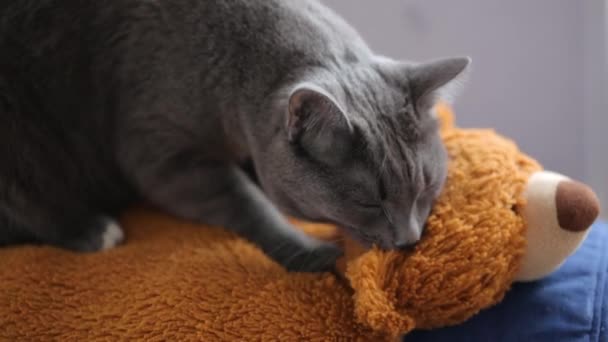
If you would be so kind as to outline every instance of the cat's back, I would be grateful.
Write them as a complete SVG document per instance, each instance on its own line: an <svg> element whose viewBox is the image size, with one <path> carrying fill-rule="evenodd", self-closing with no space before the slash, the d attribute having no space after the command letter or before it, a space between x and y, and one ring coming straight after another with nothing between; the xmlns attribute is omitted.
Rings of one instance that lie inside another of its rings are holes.
<svg viewBox="0 0 608 342"><path fill-rule="evenodd" d="M331 10L316 0L122 0L106 1L84 0L16 0L0 2L0 75L15 78L22 84L34 82L47 101L85 99L103 94L69 94L74 91L105 91L93 87L113 89L111 77L121 78L129 72L140 75L143 67L149 72L162 66L150 64L156 59L164 59L184 70L201 69L202 73L215 72L240 81L267 76L278 76L302 65L317 65L338 60L364 58L372 53L356 31ZM151 58L152 54L163 58Z"/></svg>
<svg viewBox="0 0 608 342"><path fill-rule="evenodd" d="M302 65L315 65L351 59L366 58L371 55L370 50L358 33L337 14L317 0L208 0L198 2L201 10L192 12L193 20L199 20L199 33L204 45L201 50L206 51L208 56L216 56L223 61L231 63L232 71L246 68L249 73L255 75L265 75L280 74ZM210 58L214 68L218 62Z"/></svg>
<svg viewBox="0 0 608 342"><path fill-rule="evenodd" d="M207 0L199 1L204 9L202 17L210 26L220 31L229 30L236 35L232 38L238 39L243 36L264 40L273 40L272 43L297 45L304 44L312 50L316 50L320 47L332 48L331 44L340 45L348 44L366 50L367 47L356 31L332 10L317 0Z"/></svg>

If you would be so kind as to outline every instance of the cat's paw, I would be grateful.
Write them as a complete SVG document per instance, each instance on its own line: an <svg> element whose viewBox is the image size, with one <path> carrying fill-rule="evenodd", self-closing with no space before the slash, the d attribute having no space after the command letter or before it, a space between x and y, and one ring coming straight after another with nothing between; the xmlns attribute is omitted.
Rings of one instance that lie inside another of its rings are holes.
<svg viewBox="0 0 608 342"><path fill-rule="evenodd" d="M106 219L105 225L102 230L101 243L100 250L105 250L113 248L123 242L125 237L123 230L117 222L111 219Z"/></svg>
<svg viewBox="0 0 608 342"><path fill-rule="evenodd" d="M294 253L291 256L280 261L283 266L289 271L294 272L321 272L330 271L334 269L336 261L344 252L332 243L321 242L312 248L302 249Z"/></svg>
<svg viewBox="0 0 608 342"><path fill-rule="evenodd" d="M88 224L79 228L80 232L77 236L66 239L58 244L61 246L68 249L80 252L96 252L111 249L122 243L125 239L125 235L118 222L108 217L102 216L93 220Z"/></svg>

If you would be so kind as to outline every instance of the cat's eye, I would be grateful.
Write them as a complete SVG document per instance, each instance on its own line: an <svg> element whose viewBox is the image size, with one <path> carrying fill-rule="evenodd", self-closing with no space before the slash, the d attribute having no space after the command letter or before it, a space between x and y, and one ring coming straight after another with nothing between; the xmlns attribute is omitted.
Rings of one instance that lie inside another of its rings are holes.
<svg viewBox="0 0 608 342"><path fill-rule="evenodd" d="M382 201L386 200L387 197L387 193L384 182L381 178L379 182L379 186L378 193L379 191L380 198Z"/></svg>
<svg viewBox="0 0 608 342"><path fill-rule="evenodd" d="M406 98L402 106L400 107L399 112L400 115L409 115L414 112L414 109L411 102L410 102L409 98Z"/></svg>
<svg viewBox="0 0 608 342"><path fill-rule="evenodd" d="M371 203L355 202L357 206L369 210L379 210L381 209L381 205L376 203Z"/></svg>

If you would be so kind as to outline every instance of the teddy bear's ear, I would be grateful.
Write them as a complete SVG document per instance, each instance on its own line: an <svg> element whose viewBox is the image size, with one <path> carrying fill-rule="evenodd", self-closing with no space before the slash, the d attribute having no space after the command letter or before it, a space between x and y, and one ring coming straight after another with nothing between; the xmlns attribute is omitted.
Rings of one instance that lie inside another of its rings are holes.
<svg viewBox="0 0 608 342"><path fill-rule="evenodd" d="M439 122L441 131L444 132L455 127L455 121L454 114L451 107L445 102L439 102L436 106L434 110L436 116Z"/></svg>

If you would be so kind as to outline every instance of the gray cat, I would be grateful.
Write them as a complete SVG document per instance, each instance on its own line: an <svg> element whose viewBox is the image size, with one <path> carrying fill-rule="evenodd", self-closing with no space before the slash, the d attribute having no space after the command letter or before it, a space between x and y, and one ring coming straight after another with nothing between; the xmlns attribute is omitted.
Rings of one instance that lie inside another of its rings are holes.
<svg viewBox="0 0 608 342"><path fill-rule="evenodd" d="M326 269L340 253L334 246L307 237L290 226L281 213L337 224L360 241L387 249L404 248L419 240L425 220L446 176L446 157L431 110L441 92L468 68L468 58L451 58L423 64L400 62L375 55L348 23L314 0L14 0L0 2L0 245L43 243L79 251L94 251L113 247L123 240L123 231L113 219L132 202L145 200L179 217L228 228L251 240L289 270L314 271ZM256 185L238 165L250 159L261 186Z"/></svg>

